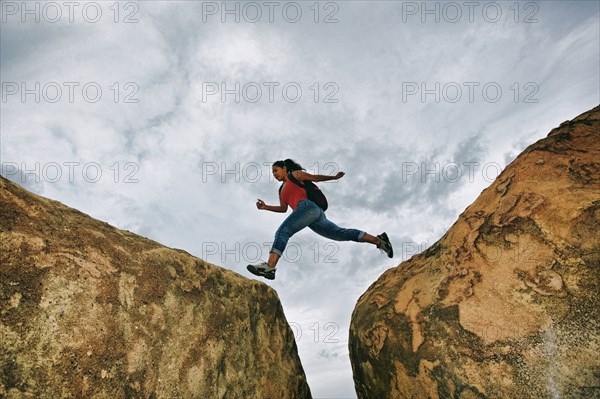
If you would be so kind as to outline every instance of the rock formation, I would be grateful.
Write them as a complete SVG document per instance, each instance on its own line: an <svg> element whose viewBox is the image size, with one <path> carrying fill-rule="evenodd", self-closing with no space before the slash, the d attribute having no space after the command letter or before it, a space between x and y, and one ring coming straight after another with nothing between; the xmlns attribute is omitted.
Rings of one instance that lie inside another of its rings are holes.
<svg viewBox="0 0 600 399"><path fill-rule="evenodd" d="M547 137L530 146L516 158L458 219L444 236L428 249L384 273L359 299L352 316L349 345L356 389L359 398L600 398L600 106L551 131Z"/></svg>
<svg viewBox="0 0 600 399"><path fill-rule="evenodd" d="M30 193L4 178L0 178L0 398L170 398L310 398L310 391L298 356L294 335L287 322L276 293L265 284L247 279L227 270L207 263L181 250L167 248L156 242L113 227L57 202Z"/></svg>

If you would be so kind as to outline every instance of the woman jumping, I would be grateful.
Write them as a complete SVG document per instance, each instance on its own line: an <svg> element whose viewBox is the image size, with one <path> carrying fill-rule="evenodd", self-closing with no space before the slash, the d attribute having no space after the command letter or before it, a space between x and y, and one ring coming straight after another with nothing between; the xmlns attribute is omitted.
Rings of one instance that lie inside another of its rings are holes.
<svg viewBox="0 0 600 399"><path fill-rule="evenodd" d="M306 173L302 167L291 159L283 161L275 161L272 167L272 172L276 180L283 182L280 192L280 206L266 205L262 200L258 199L256 205L259 210L267 210L282 213L287 212L288 205L293 209L292 213L287 217L275 233L275 238L270 252L268 261L246 266L248 270L255 275L264 277L271 280L275 279L276 266L291 236L308 226L311 230L324 237L337 241L348 241L365 242L373 244L386 253L390 259L394 256L392 246L385 232L375 237L363 231L352 229L341 228L327 219L323 210L314 202L308 199L306 190L293 182L293 177L297 181L320 181L337 180L344 176L344 172L338 172L335 176L313 175Z"/></svg>

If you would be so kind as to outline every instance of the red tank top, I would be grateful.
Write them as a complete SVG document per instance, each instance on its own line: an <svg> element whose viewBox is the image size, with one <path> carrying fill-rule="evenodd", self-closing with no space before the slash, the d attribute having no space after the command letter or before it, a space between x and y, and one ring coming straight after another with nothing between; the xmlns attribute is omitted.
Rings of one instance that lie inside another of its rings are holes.
<svg viewBox="0 0 600 399"><path fill-rule="evenodd" d="M297 206L298 202L307 198L306 190L293 183L292 181L288 180L284 185L281 194L281 198L283 202L287 204L294 210Z"/></svg>

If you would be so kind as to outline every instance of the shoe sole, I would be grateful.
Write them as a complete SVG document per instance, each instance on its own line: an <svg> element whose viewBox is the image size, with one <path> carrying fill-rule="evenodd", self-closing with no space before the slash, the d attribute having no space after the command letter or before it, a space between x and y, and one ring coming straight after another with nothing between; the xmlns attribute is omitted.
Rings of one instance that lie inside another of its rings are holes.
<svg viewBox="0 0 600 399"><path fill-rule="evenodd" d="M273 280L275 279L275 275L274 271L266 271L257 268L252 265L247 265L247 270L251 272L253 274L258 276L263 277L269 280Z"/></svg>
<svg viewBox="0 0 600 399"><path fill-rule="evenodd" d="M389 251L388 256L390 258L393 258L393 248L386 233L385 232L378 236L378 237L386 242L390 249L390 253Z"/></svg>

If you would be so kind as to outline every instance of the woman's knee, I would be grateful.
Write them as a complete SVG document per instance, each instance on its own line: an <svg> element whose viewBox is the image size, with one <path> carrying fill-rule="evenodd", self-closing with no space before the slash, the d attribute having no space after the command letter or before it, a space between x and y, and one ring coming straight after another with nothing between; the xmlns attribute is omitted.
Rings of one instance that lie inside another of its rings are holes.
<svg viewBox="0 0 600 399"><path fill-rule="evenodd" d="M276 231L275 236L276 237L280 237L289 239L293 234L293 233L291 230L284 226L282 226Z"/></svg>

